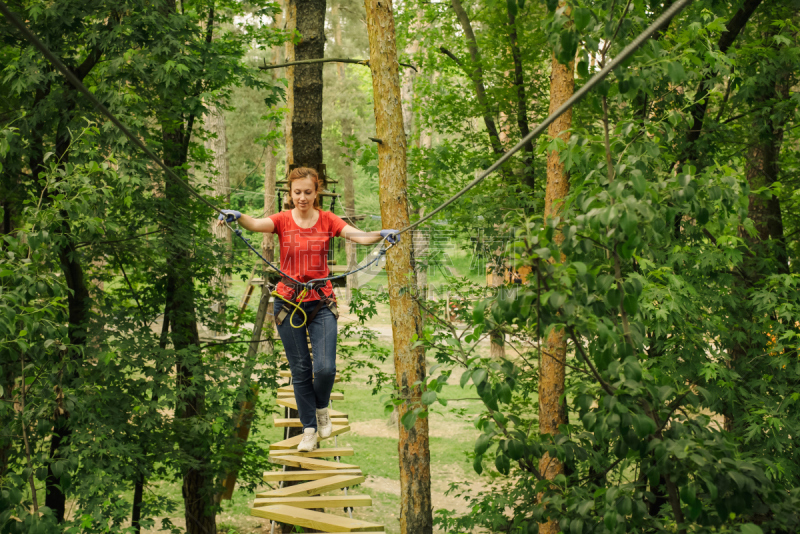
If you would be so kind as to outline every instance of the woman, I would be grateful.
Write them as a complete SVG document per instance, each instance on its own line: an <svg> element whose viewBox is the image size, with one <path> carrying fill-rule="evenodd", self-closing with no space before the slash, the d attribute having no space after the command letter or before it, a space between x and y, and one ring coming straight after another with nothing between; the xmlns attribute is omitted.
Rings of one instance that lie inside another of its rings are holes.
<svg viewBox="0 0 800 534"><path fill-rule="evenodd" d="M277 298L274 307L275 321L289 361L300 419L304 430L298 451L311 451L316 448L318 439L330 437L332 426L328 406L336 372L337 309L331 281L316 284L299 304L309 318L304 328L294 328L302 322L302 314L298 312L292 317L293 307ZM327 261L330 238L340 235L356 243L367 244L375 243L384 238L393 244L399 240L396 230L384 230L366 233L347 224L337 215L320 209L319 196L320 183L316 171L309 168L296 168L289 174L288 181L293 209L262 219L256 219L232 210L222 210L228 222L238 221L245 229L256 232L275 233L279 236L281 271L302 283L329 276ZM304 289L284 275L276 290L281 296L295 303ZM306 330L310 338L314 357L312 362L307 343ZM221 214L219 224L224 224Z"/></svg>

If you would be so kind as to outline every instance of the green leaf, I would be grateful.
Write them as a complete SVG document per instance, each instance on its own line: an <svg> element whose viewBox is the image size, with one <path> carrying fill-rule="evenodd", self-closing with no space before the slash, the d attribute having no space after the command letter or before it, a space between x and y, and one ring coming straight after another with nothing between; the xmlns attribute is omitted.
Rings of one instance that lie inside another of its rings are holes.
<svg viewBox="0 0 800 534"><path fill-rule="evenodd" d="M560 36L561 51L558 58L560 63L566 65L573 61L577 52L578 40L577 33L571 29L566 28L561 31Z"/></svg>
<svg viewBox="0 0 800 534"><path fill-rule="evenodd" d="M425 406L430 405L437 401L437 392L428 390L423 393L421 397L421 401Z"/></svg>
<svg viewBox="0 0 800 534"><path fill-rule="evenodd" d="M580 77L583 78L588 78L589 76L589 63L584 60L580 60L577 66L577 71Z"/></svg>
<svg viewBox="0 0 800 534"><path fill-rule="evenodd" d="M502 454L497 454L495 461L495 465L498 471L499 472L504 475L508 475L510 471L510 463L509 459L506 455Z"/></svg>
<svg viewBox="0 0 800 534"><path fill-rule="evenodd" d="M763 534L763 530L758 526L754 524L750 523L742 524L741 531L742 534Z"/></svg>
<svg viewBox="0 0 800 534"><path fill-rule="evenodd" d="M623 306L628 315L632 316L636 314L638 310L638 297L633 294L626 294L623 301Z"/></svg>
<svg viewBox="0 0 800 534"><path fill-rule="evenodd" d="M696 218L697 219L697 223L702 226L708 223L709 219L709 212L706 208L702 207L699 211Z"/></svg>
<svg viewBox="0 0 800 534"><path fill-rule="evenodd" d="M609 307L616 308L620 305L621 296L620 291L616 288L612 288L614 289L609 290L606 296Z"/></svg>
<svg viewBox="0 0 800 534"><path fill-rule="evenodd" d="M556 291L551 294L548 300L548 304L554 309L552 310L558 311L566 300L566 296L562 293Z"/></svg>
<svg viewBox="0 0 800 534"><path fill-rule="evenodd" d="M461 377L460 380L460 384L461 388L464 388L467 384L471 376L471 372L464 372Z"/></svg>
<svg viewBox="0 0 800 534"><path fill-rule="evenodd" d="M617 518L617 514L614 510L610 510L605 513L604 518L604 522L606 529L612 532L616 531Z"/></svg>
<svg viewBox="0 0 800 534"><path fill-rule="evenodd" d="M580 8L575 8L572 12L575 27L578 32L582 32L589 24L591 20L591 12L588 8L578 7Z"/></svg>
<svg viewBox="0 0 800 534"><path fill-rule="evenodd" d="M491 444L491 435L483 433L479 437L475 443L474 448L476 455L483 455Z"/></svg>
<svg viewBox="0 0 800 534"><path fill-rule="evenodd" d="M636 414L632 416L632 423L636 433L639 438L644 438L655 432L656 428L655 422L648 416L641 414Z"/></svg>
<svg viewBox="0 0 800 534"><path fill-rule="evenodd" d="M511 459L515 461L521 459L524 455L524 446L522 442L517 440L511 440L508 444L508 454Z"/></svg>
<svg viewBox="0 0 800 534"><path fill-rule="evenodd" d="M583 528L584 524L583 520L579 518L574 518L570 523L570 534L580 534L583 532Z"/></svg>
<svg viewBox="0 0 800 534"><path fill-rule="evenodd" d="M667 65L667 71L668 75L672 82L676 84L680 83L686 79L686 74L683 67L681 63L677 61L673 61Z"/></svg>
<svg viewBox="0 0 800 534"><path fill-rule="evenodd" d="M410 430L414 426L417 419L417 415L416 410L409 410L402 416L400 421L407 430Z"/></svg>
<svg viewBox="0 0 800 534"><path fill-rule="evenodd" d="M473 383L477 386L484 382L489 374L486 369L479 368L472 372L472 377Z"/></svg>
<svg viewBox="0 0 800 534"><path fill-rule="evenodd" d="M473 468L477 474L481 475L483 470L482 463L482 456L478 455L474 458L473 464Z"/></svg>
<svg viewBox="0 0 800 534"><path fill-rule="evenodd" d="M632 512L632 501L630 497L624 496L617 501L616 505L616 509L618 513L624 517L630 515Z"/></svg>
<svg viewBox="0 0 800 534"><path fill-rule="evenodd" d="M696 498L696 493L693 485L688 484L681 487L680 492L680 497L683 502L689 505L695 502Z"/></svg>

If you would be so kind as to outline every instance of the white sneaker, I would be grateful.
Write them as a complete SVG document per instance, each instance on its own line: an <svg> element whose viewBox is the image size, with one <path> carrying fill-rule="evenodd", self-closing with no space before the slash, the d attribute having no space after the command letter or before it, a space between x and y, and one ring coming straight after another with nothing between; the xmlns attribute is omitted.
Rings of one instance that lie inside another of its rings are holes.
<svg viewBox="0 0 800 534"><path fill-rule="evenodd" d="M332 430L332 423L329 414L328 408L324 408L322 409L317 409L316 412L317 422L318 426L317 426L320 439L324 439L330 437Z"/></svg>
<svg viewBox="0 0 800 534"><path fill-rule="evenodd" d="M316 449L318 439L316 430L312 428L304 428L303 438L298 446L298 451L303 452L310 452Z"/></svg>

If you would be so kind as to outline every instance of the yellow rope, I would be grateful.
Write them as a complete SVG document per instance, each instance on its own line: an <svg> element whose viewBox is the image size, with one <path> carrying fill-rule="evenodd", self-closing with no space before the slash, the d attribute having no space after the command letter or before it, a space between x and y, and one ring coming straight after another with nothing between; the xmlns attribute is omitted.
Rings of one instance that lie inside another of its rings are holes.
<svg viewBox="0 0 800 534"><path fill-rule="evenodd" d="M294 308L294 310L289 317L289 321L290 325L294 328L301 328L305 326L307 321L307 315L300 305L288 299L281 295L276 291L272 291L271 295L282 300ZM303 322L299 325L294 325L292 319L297 311L300 311L304 318ZM302 303L303 299L308 292L308 288L304 287L304 288L298 297L297 302Z"/></svg>

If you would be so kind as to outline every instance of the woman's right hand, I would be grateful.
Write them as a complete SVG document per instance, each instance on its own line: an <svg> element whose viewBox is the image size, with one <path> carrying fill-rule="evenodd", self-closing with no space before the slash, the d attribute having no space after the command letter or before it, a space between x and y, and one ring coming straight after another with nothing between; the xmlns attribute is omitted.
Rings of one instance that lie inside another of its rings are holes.
<svg viewBox="0 0 800 534"><path fill-rule="evenodd" d="M241 212L234 210L221 210L221 214L218 217L218 221L217 225L220 226L224 224L225 222L229 223L233 222L237 220L241 217Z"/></svg>

